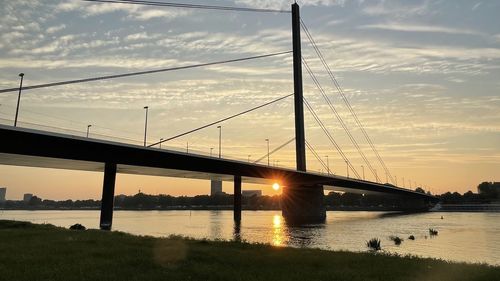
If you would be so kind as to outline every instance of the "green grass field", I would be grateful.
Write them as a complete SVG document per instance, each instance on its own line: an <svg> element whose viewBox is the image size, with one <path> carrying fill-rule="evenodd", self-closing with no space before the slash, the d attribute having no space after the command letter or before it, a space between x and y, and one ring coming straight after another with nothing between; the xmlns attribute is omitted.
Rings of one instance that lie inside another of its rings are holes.
<svg viewBox="0 0 500 281"><path fill-rule="evenodd" d="M119 232L108 232L96 230L74 231L49 225L37 225L24 222L0 221L0 280L198 280L385 280L484 280L491 281L500 280L500 268L483 265L455 263L412 257L399 257L380 254L327 251L315 249L280 248L271 246L234 242L195 240L175 237L159 238L135 236Z"/></svg>

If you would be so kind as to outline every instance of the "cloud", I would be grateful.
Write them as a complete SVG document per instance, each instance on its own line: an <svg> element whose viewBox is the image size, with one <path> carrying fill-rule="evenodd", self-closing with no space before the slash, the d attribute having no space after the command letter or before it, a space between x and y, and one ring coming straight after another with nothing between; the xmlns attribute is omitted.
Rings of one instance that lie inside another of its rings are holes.
<svg viewBox="0 0 500 281"><path fill-rule="evenodd" d="M51 34L55 33L62 30L66 28L66 25L65 24L61 24L59 25L50 27L46 29L46 33Z"/></svg>
<svg viewBox="0 0 500 281"><path fill-rule="evenodd" d="M135 20L144 21L150 20L155 18L159 18L164 20L168 20L189 15L193 12L185 9L165 9L161 10L157 8L150 8L150 7L132 4L106 3L91 3L74 0L68 2L64 2L57 5L55 9L56 12L65 12L78 11L82 13L84 17L92 17L111 13L122 12L126 14L126 18Z"/></svg>
<svg viewBox="0 0 500 281"><path fill-rule="evenodd" d="M423 1L419 0L415 1L408 1L384 0L380 0L376 1L370 1L362 2L362 12L369 15L374 16L383 16L388 15L396 17L402 17L418 15L423 15L429 12L429 1L425 0Z"/></svg>
<svg viewBox="0 0 500 281"><path fill-rule="evenodd" d="M399 23L388 23L384 24L378 24L362 25L357 28L364 29L374 29L395 31L412 32L442 33L464 35L474 35L481 36L485 34L477 31L464 29L460 29L448 27L440 26L415 25Z"/></svg>
<svg viewBox="0 0 500 281"><path fill-rule="evenodd" d="M238 5L242 5L254 8L273 9L290 10L291 8L292 1L286 0L237 0L234 2ZM342 6L345 5L346 0L303 0L299 1L299 5L304 6L333 6L338 5Z"/></svg>

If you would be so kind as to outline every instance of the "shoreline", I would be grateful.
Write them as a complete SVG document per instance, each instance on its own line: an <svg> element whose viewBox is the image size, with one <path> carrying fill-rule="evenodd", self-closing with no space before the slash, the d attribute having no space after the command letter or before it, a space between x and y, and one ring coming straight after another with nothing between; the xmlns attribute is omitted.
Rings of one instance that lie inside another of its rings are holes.
<svg viewBox="0 0 500 281"><path fill-rule="evenodd" d="M213 207L204 206L206 207L166 208L115 208L114 211L233 211L233 206ZM341 207L337 208L327 208L326 211L358 212L360 211L367 212L386 212L409 213L425 213L425 211L421 212L409 212L396 209L386 208L367 208L345 207ZM92 207L87 208L0 208L0 212L5 211L100 211L100 207ZM427 212L462 212L467 213L471 212L494 213L500 212L500 208L486 208L482 207L474 208L469 207L465 208L455 207L457 208L446 207L446 208L435 210L430 210ZM242 208L242 211L282 211L279 208L271 209Z"/></svg>

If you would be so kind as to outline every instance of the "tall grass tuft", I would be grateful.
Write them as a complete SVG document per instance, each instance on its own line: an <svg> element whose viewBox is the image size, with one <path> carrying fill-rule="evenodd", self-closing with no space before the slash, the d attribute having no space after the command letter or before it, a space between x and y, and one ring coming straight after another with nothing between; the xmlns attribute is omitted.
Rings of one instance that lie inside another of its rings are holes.
<svg viewBox="0 0 500 281"><path fill-rule="evenodd" d="M381 250L381 243L379 239L377 238L373 238L366 242L367 247L371 249L372 250L377 251Z"/></svg>
<svg viewBox="0 0 500 281"><path fill-rule="evenodd" d="M438 235L438 231L432 228L429 228L429 232L430 236L434 236Z"/></svg>
<svg viewBox="0 0 500 281"><path fill-rule="evenodd" d="M400 245L402 242L404 240L397 236L390 236L389 239L393 241L395 244L396 245Z"/></svg>

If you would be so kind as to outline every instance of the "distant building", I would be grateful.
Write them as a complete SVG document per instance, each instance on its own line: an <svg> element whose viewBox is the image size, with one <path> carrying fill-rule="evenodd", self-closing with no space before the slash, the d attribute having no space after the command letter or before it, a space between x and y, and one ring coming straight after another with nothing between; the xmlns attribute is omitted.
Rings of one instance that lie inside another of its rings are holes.
<svg viewBox="0 0 500 281"><path fill-rule="evenodd" d="M242 196L244 197L261 196L262 196L262 191L260 190L243 190L242 192Z"/></svg>
<svg viewBox="0 0 500 281"><path fill-rule="evenodd" d="M23 199L24 202L28 202L32 199L33 195L34 194L29 193L25 193L27 194L24 194Z"/></svg>
<svg viewBox="0 0 500 281"><path fill-rule="evenodd" d="M215 195L223 193L222 192L222 181L220 180L211 180L211 190L210 194L211 196Z"/></svg>
<svg viewBox="0 0 500 281"><path fill-rule="evenodd" d="M5 187L1 187L0 190L0 202L4 202L6 199L6 192L7 188Z"/></svg>

